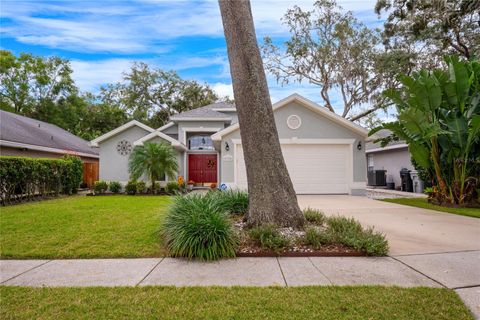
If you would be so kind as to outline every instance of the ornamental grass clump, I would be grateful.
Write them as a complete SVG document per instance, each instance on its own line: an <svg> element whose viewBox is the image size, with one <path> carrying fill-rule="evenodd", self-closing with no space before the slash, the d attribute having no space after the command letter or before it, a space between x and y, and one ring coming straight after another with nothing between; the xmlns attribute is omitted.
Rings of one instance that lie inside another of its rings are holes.
<svg viewBox="0 0 480 320"><path fill-rule="evenodd" d="M162 234L164 238L166 246L173 257L197 258L203 260L216 260L222 258L226 258L235 257L235 252L238 245L238 238L228 214L220 209L213 198L196 194L180 197L175 198L174 203L167 215L162 226Z"/></svg>
<svg viewBox="0 0 480 320"><path fill-rule="evenodd" d="M249 232L251 239L255 241L259 246L263 248L272 250L277 252L286 247L291 243L288 238L280 233L276 226L272 224L265 224L252 228Z"/></svg>
<svg viewBox="0 0 480 320"><path fill-rule="evenodd" d="M242 215L247 213L248 209L249 202L248 197L248 193L244 191L238 190L226 190L222 191L208 192L207 197L213 198L213 200L220 209L231 214L238 214Z"/></svg>
<svg viewBox="0 0 480 320"><path fill-rule="evenodd" d="M378 256L383 256L388 254L388 243L383 233L376 232L371 228L363 229L359 222L352 218L336 216L337 217L329 217L326 222L327 226L326 233L330 234L335 242L351 247L357 250L365 252L367 255Z"/></svg>
<svg viewBox="0 0 480 320"><path fill-rule="evenodd" d="M317 209L309 208L303 210L303 211L306 221L316 225L321 226L325 223L326 219L326 218L325 214L321 211Z"/></svg>

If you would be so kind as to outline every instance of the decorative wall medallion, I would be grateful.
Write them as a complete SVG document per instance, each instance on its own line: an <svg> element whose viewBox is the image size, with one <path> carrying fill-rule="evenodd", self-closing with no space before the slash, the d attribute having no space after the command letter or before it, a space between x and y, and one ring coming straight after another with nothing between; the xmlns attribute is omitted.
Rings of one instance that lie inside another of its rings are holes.
<svg viewBox="0 0 480 320"><path fill-rule="evenodd" d="M287 119L287 125L289 128L294 130L300 128L300 127L302 123L301 118L297 115L290 115Z"/></svg>
<svg viewBox="0 0 480 320"><path fill-rule="evenodd" d="M132 149L132 146L130 142L125 140L122 140L118 142L117 147L117 151L120 155L125 156L131 153Z"/></svg>

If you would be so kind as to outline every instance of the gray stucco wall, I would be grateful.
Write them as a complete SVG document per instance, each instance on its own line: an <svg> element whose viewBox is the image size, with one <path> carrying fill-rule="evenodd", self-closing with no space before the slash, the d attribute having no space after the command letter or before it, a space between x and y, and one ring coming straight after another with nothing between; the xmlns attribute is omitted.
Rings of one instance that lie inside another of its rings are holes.
<svg viewBox="0 0 480 320"><path fill-rule="evenodd" d="M99 143L99 152L100 156L99 167L99 176L100 180L113 181L128 182L129 178L128 167L128 163L129 155L120 155L117 151L117 145L119 141L124 140L129 141L132 145L132 149L135 141L143 137L149 133L148 131L136 126L130 128L108 139Z"/></svg>
<svg viewBox="0 0 480 320"><path fill-rule="evenodd" d="M292 103L288 105L276 110L274 115L280 139L290 139L295 137L299 139L356 139L352 146L353 160L353 182L366 182L366 158L364 149L365 143L362 137L342 126L329 120L297 103ZM240 139L240 132L237 130L223 138L221 148L220 163L221 177L222 183L233 183L234 179L234 161L225 161L225 156L229 154L233 160L234 156L234 147L232 139ZM302 123L301 127L295 130L289 128L287 124L287 118L293 114L298 115L301 119ZM352 194L364 194L364 188L359 188L358 190L352 189ZM229 144L231 150L225 151L225 141ZM359 141L362 143L362 150L357 150L357 145Z"/></svg>
<svg viewBox="0 0 480 320"><path fill-rule="evenodd" d="M415 170L411 162L411 157L407 147L404 148L389 150L385 150L378 152L369 153L366 155L373 155L373 165L374 169L383 170L387 170L387 182L392 181L395 183L395 187L401 186L400 170L403 168L406 168L410 170Z"/></svg>

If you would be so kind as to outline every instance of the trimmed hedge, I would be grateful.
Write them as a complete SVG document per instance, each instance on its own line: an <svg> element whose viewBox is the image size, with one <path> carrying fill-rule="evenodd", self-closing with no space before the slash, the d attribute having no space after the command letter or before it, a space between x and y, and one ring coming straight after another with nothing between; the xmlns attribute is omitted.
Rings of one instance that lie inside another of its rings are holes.
<svg viewBox="0 0 480 320"><path fill-rule="evenodd" d="M81 161L78 157L66 156L60 159L18 157L0 156L0 199L3 204L26 201L31 199L36 196L56 196L60 194L72 194L76 193L83 177L83 166Z"/></svg>

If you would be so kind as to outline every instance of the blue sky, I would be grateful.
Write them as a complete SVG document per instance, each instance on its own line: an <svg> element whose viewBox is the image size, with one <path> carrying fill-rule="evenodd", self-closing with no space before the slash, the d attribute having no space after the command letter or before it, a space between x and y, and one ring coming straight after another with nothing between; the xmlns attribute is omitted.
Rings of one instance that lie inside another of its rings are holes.
<svg viewBox="0 0 480 320"><path fill-rule="evenodd" d="M143 61L159 68L178 71L182 77L208 83L221 95L232 95L231 83L226 48L217 1L174 1L152 0L120 1L108 0L100 1L41 1L2 0L0 10L1 36L1 48L16 53L25 52L45 56L57 55L70 60L74 71L73 77L82 91L96 91L103 84L119 81L123 71L127 71L133 61ZM269 36L278 43L287 39L288 31L279 21L287 9L297 5L305 9L311 9L314 1L308 0L299 1L283 0L252 0L252 9L257 33L260 43L264 36ZM274 102L294 92L301 94L317 102L321 102L318 88L307 84L291 84L281 87L272 76L268 76L271 97ZM382 23L373 11L376 0L337 0L344 9L353 11L355 16L370 27L381 27Z"/></svg>

